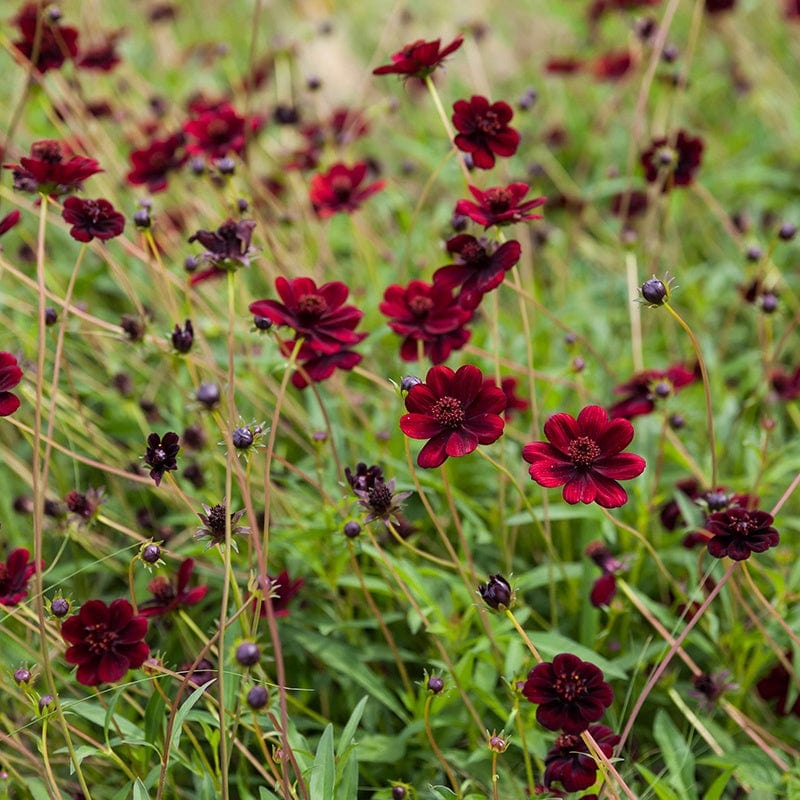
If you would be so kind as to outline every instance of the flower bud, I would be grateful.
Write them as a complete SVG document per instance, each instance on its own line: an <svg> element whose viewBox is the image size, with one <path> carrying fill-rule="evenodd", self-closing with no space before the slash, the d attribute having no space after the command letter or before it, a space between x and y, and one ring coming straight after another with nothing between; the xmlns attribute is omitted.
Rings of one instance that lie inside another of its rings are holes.
<svg viewBox="0 0 800 800"><path fill-rule="evenodd" d="M267 689L263 686L258 685L252 687L248 692L246 699L248 706L252 709L257 710L262 708L268 704L269 700L269 694Z"/></svg>
<svg viewBox="0 0 800 800"><path fill-rule="evenodd" d="M511 607L513 600L513 592L507 580L500 574L490 575L486 584L479 584L478 588L478 592L486 604L491 608L497 610L504 610Z"/></svg>
<svg viewBox="0 0 800 800"><path fill-rule="evenodd" d="M235 429L232 434L232 440L234 448L241 450L245 450L252 446L254 439L253 432L247 427L242 426Z"/></svg>
<svg viewBox="0 0 800 800"><path fill-rule="evenodd" d="M235 657L240 665L249 667L257 664L260 659L260 648L253 642L244 642L237 647Z"/></svg>
<svg viewBox="0 0 800 800"><path fill-rule="evenodd" d="M149 564L153 564L157 563L161 556L161 548L157 545L153 543L149 543L142 548L141 555L142 560Z"/></svg>
<svg viewBox="0 0 800 800"><path fill-rule="evenodd" d="M640 290L643 298L652 307L656 307L662 305L668 300L669 292L667 285L662 281L654 276L654 277L648 280L642 285Z"/></svg>
<svg viewBox="0 0 800 800"><path fill-rule="evenodd" d="M151 228L152 223L149 211L147 208L140 208L133 214L133 221L138 230L147 230Z"/></svg>
<svg viewBox="0 0 800 800"><path fill-rule="evenodd" d="M57 597L52 600L50 610L53 616L57 618L62 618L70 612L70 605L69 601L61 597Z"/></svg>
<svg viewBox="0 0 800 800"><path fill-rule="evenodd" d="M350 520L345 525L343 530L346 537L351 538L356 538L360 534L361 530L361 526L358 522Z"/></svg>
<svg viewBox="0 0 800 800"><path fill-rule="evenodd" d="M25 668L20 668L15 671L14 676L14 680L19 684L27 684L31 678L31 674L29 670Z"/></svg>
<svg viewBox="0 0 800 800"><path fill-rule="evenodd" d="M253 316L253 323L256 329L262 331L268 330L272 327L273 323L269 318L261 316Z"/></svg>
<svg viewBox="0 0 800 800"><path fill-rule="evenodd" d="M196 398L198 402L210 409L214 407L220 400L220 390L217 384L208 382L210 383L201 383L196 392Z"/></svg>
<svg viewBox="0 0 800 800"><path fill-rule="evenodd" d="M400 386L403 391L408 391L416 385L423 383L419 377L410 375L405 375L401 380Z"/></svg>
<svg viewBox="0 0 800 800"><path fill-rule="evenodd" d="M441 693L444 687L444 681L439 675L435 675L430 677L427 683L427 689L433 694L437 694Z"/></svg>
<svg viewBox="0 0 800 800"><path fill-rule="evenodd" d="M784 241L788 241L792 240L796 236L797 228L794 224L786 222L787 223L783 223L779 229L778 234L779 238Z"/></svg>

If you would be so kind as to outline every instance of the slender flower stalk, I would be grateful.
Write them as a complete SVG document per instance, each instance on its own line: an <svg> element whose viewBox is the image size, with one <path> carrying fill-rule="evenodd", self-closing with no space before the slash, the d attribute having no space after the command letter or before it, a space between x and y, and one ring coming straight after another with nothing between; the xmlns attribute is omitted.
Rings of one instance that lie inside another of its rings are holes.
<svg viewBox="0 0 800 800"><path fill-rule="evenodd" d="M452 150L458 161L467 186L469 186L471 179L465 162L454 143L455 134L450 121L442 103L440 96L433 80L430 75L426 75L424 80L427 88L431 96L450 143Z"/></svg>
<svg viewBox="0 0 800 800"><path fill-rule="evenodd" d="M423 713L425 730L428 741L437 759L441 765L458 799L459 800L463 797L459 782L452 768L447 761L437 743L430 722L430 709L435 695L430 692L426 698Z"/></svg>

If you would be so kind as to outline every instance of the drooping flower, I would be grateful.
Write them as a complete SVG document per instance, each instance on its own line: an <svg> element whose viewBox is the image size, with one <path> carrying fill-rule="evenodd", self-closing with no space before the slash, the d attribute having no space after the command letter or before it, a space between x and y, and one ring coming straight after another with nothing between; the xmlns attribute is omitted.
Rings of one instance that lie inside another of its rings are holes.
<svg viewBox="0 0 800 800"><path fill-rule="evenodd" d="M76 675L79 684L90 686L115 682L124 677L128 670L141 666L149 655L149 647L143 640L148 628L147 619L142 615L134 615L133 608L126 599L116 599L109 605L99 599L88 601L82 605L79 613L68 618L62 625L61 634L69 645L65 653L67 663L79 665Z"/></svg>
<svg viewBox="0 0 800 800"><path fill-rule="evenodd" d="M709 554L717 558L727 557L739 561L748 559L753 552L763 552L779 544L779 533L772 525L774 518L766 512L756 509L751 510L733 505L724 511L719 511L710 515L704 525L705 529L712 537L707 544Z"/></svg>
<svg viewBox="0 0 800 800"><path fill-rule="evenodd" d="M203 525L194 532L193 538L199 541L204 539L208 540L205 550L217 545L224 548L226 541L226 530L227 520L226 507L223 502L212 507L202 503L204 513L197 514ZM231 544L234 551L238 552L238 547L233 537L237 535L249 535L251 532L249 527L237 524L239 520L245 513L245 508L230 514L230 522Z"/></svg>
<svg viewBox="0 0 800 800"><path fill-rule="evenodd" d="M317 354L332 354L360 342L364 335L353 331L364 314L353 305L343 305L350 291L344 283L336 281L326 283L318 287L312 279L303 277L289 280L280 275L275 282L275 288L283 302L268 299L258 300L250 304L249 310L252 314L269 319L275 324L290 326Z"/></svg>
<svg viewBox="0 0 800 800"><path fill-rule="evenodd" d="M577 734L565 733L559 736L545 758L545 767L544 783L548 788L554 782L559 782L567 792L574 792L586 789L593 785L596 781L598 766L581 737ZM614 747L622 738L605 725L590 725L587 730L597 744L601 752L608 758L612 756Z"/></svg>
<svg viewBox="0 0 800 800"><path fill-rule="evenodd" d="M67 157L61 143L53 140L43 140L32 143L29 157L22 157L19 164L3 164L4 168L13 170L14 188L21 191L36 192L54 197L80 189L84 180L99 172L103 171L96 160L78 156Z"/></svg>
<svg viewBox="0 0 800 800"><path fill-rule="evenodd" d="M256 251L251 245L252 234L256 224L254 220L238 220L228 219L216 231L198 230L187 241L191 243L198 241L207 251L200 256L212 265L214 270L221 272L249 266L251 257ZM198 283L197 276L192 276L192 285Z"/></svg>
<svg viewBox="0 0 800 800"><path fill-rule="evenodd" d="M309 191L309 197L314 210L319 217L326 218L338 213L350 213L358 209L366 199L384 188L386 181L378 181L362 186L368 167L365 162L359 162L350 167L339 161L325 173L319 173L312 176Z"/></svg>
<svg viewBox="0 0 800 800"><path fill-rule="evenodd" d="M155 577L149 584L148 588L153 597L141 604L139 610L140 614L146 617L164 615L180 608L197 604L205 597L208 591L209 586L196 586L190 589L189 584L193 570L194 563L193 559L189 558L181 562L174 582L162 576Z"/></svg>
<svg viewBox="0 0 800 800"><path fill-rule="evenodd" d="M401 417L400 428L409 438L429 440L418 454L417 463L422 468L437 468L449 457L460 457L473 452L479 444L491 444L503 434L504 420L500 415L505 407L505 395L499 387L485 385L482 372L474 365L465 365L455 371L444 365L432 367L428 372L425 381L412 387L405 397L405 403L408 413Z"/></svg>
<svg viewBox="0 0 800 800"><path fill-rule="evenodd" d="M454 255L454 263L441 267L434 272L433 283L452 289L459 289L458 300L462 307L471 310L477 308L485 294L499 286L502 282L506 273L518 263L521 253L521 245L516 240L508 241L498 246L490 243L483 236L479 239L467 234L459 234L449 239L446 246L449 254Z"/></svg>
<svg viewBox="0 0 800 800"><path fill-rule="evenodd" d="M261 586L262 591L253 599L254 605L259 605L259 616L263 618L267 616L266 602L270 602L275 617L286 617L290 614L289 605L299 592L305 582L304 578L291 579L287 570L283 569L277 576L267 575L266 586Z"/></svg>
<svg viewBox="0 0 800 800"><path fill-rule="evenodd" d="M152 140L146 147L132 151L129 156L132 168L127 175L128 182L133 185L139 185L146 184L149 192L154 193L165 190L167 186L167 175L171 172L178 170L188 159L188 153L184 150L185 138L184 133L177 133L162 139Z"/></svg>
<svg viewBox="0 0 800 800"><path fill-rule="evenodd" d="M123 232L125 224L125 217L114 209L111 203L104 199L88 200L73 196L66 199L63 205L62 216L65 221L72 226L69 234L76 240L82 242L90 242L94 238L106 240L119 236Z"/></svg>
<svg viewBox="0 0 800 800"><path fill-rule="evenodd" d="M494 225L502 226L528 220L541 219L541 215L532 213L532 210L544 204L547 198L541 197L521 202L530 189L526 183L516 182L504 187L492 187L483 191L470 184L469 189L477 204L469 200L459 200L455 207L455 214L465 216L482 225L486 229Z"/></svg>
<svg viewBox="0 0 800 800"><path fill-rule="evenodd" d="M0 561L0 605L8 607L15 606L27 596L29 580L36 570L35 564L29 561L30 552L24 548L17 548L9 553L4 564Z"/></svg>
<svg viewBox="0 0 800 800"><path fill-rule="evenodd" d="M624 564L615 557L604 543L599 541L592 541L585 547L585 554L599 566L602 572L601 576L595 580L590 593L590 601L593 606L598 607L608 606L616 593L616 574L624 569Z"/></svg>
<svg viewBox="0 0 800 800"><path fill-rule="evenodd" d="M510 105L502 101L490 103L486 97L474 94L469 100L459 100L454 103L452 122L458 132L453 141L458 149L471 155L473 166L482 169L490 169L495 166L495 156L510 157L516 153L520 140L520 134L508 124L514 115Z"/></svg>
<svg viewBox="0 0 800 800"><path fill-rule="evenodd" d="M522 694L531 702L537 704L536 719L544 727L550 730L562 730L568 734L579 734L586 730L590 724L598 721L613 701L613 692L609 684L604 681L602 671L594 664L583 661L573 654L564 653L554 656L553 662L544 662L537 665L530 671L522 689Z"/></svg>
<svg viewBox="0 0 800 800"><path fill-rule="evenodd" d="M396 478L385 481L382 469L376 465L369 467L363 462L358 462L355 474L349 468L345 468L345 475L354 493L359 499L359 504L367 511L366 524L375 520L390 521L395 521L400 517L401 503L410 496L411 492L395 492Z"/></svg>
<svg viewBox="0 0 800 800"><path fill-rule="evenodd" d="M423 79L429 75L442 64L443 60L462 45L463 38L460 34L449 44L441 49L441 39L429 41L418 40L406 45L399 51L391 56L392 63L373 69L373 75L395 74Z"/></svg>
<svg viewBox="0 0 800 800"><path fill-rule="evenodd" d="M664 370L648 370L635 374L628 381L614 388L614 394L623 395L622 399L608 409L611 419L620 418L631 419L637 416L649 414L655 410L657 400L666 398L676 390L695 381L697 377L695 370L691 370L683 365L679 364Z"/></svg>
<svg viewBox="0 0 800 800"><path fill-rule="evenodd" d="M8 416L15 412L20 406L20 401L18 397L10 391L18 385L22 377L23 373L16 359L11 353L4 351L0 351L0 416Z"/></svg>
<svg viewBox="0 0 800 800"><path fill-rule="evenodd" d="M41 73L60 68L66 60L74 58L78 52L78 32L74 27L59 25L51 18L43 5L33 2L24 5L13 20L21 35L21 40L13 42L13 47L27 59L33 62L33 66Z"/></svg>
<svg viewBox="0 0 800 800"><path fill-rule="evenodd" d="M239 115L228 102L207 106L201 105L195 109L196 116L184 124L183 130L189 139L186 151L191 155L204 155L211 159L221 159L232 153L242 156L245 146L248 132L254 133L261 127L262 121L258 116L248 119Z"/></svg>
<svg viewBox="0 0 800 800"><path fill-rule="evenodd" d="M696 173L701 164L704 145L702 138L692 136L680 129L675 137L660 137L653 140L650 146L641 156L640 162L644 168L646 180L651 183L662 182L662 192L677 186L688 186L694 181Z"/></svg>
<svg viewBox="0 0 800 800"><path fill-rule="evenodd" d="M145 463L151 467L149 475L155 481L155 485L159 486L165 472L177 469L177 455L180 449L180 436L174 432L166 432L162 438L156 433L149 434L147 441L147 447L144 459Z"/></svg>
<svg viewBox="0 0 800 800"><path fill-rule="evenodd" d="M460 349L470 337L470 332L464 326L472 318L472 311L463 307L445 284L431 284L418 280L412 280L407 287L390 284L378 309L389 318L389 327L395 332L405 337L401 346L400 356L405 361L415 361L419 357L417 341L423 342L423 354L435 364L444 362L453 350Z"/></svg>
<svg viewBox="0 0 800 800"><path fill-rule="evenodd" d="M566 413L559 413L550 417L545 424L544 432L549 442L532 442L523 447L523 457L530 465L529 472L532 479L548 489L564 485L563 498L569 504L596 502L606 508L616 508L627 502L627 494L618 481L637 477L645 469L646 461L636 454L620 452L633 440L634 428L626 419L610 420L606 411L598 406L588 406L581 411L577 419Z"/></svg>

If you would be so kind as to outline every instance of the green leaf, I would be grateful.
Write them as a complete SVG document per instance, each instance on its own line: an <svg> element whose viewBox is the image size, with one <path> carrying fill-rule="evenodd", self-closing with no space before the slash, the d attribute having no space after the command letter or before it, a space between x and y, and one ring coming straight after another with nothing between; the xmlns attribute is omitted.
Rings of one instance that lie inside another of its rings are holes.
<svg viewBox="0 0 800 800"><path fill-rule="evenodd" d="M328 798L334 798L335 772L334 749L334 737L333 726L330 722L325 728L319 742L311 772L309 788L311 797Z"/></svg>
<svg viewBox="0 0 800 800"><path fill-rule="evenodd" d="M358 763L355 746L352 746L346 753L341 763L337 767L337 771L338 775L335 796L337 800L356 800L358 793Z"/></svg>
<svg viewBox="0 0 800 800"><path fill-rule="evenodd" d="M147 788L140 778L137 777L133 785L133 800L149 800L149 794Z"/></svg>
<svg viewBox="0 0 800 800"><path fill-rule="evenodd" d="M26 784L25 784L33 799L34 800L50 800L50 795L44 782L36 778L26 780Z"/></svg>
<svg viewBox="0 0 800 800"><path fill-rule="evenodd" d="M358 703L353 711L340 736L336 751L337 758L340 758L344 752L349 746L353 739L367 702L369 698L365 695Z"/></svg>
<svg viewBox="0 0 800 800"><path fill-rule="evenodd" d="M106 711L88 700L86 701L79 701L72 703L65 707L65 713L74 713L95 724L99 727L105 730L106 722ZM113 722L119 732L127 738L136 739L146 739L144 733L139 727L129 720L124 717L113 715Z"/></svg>
<svg viewBox="0 0 800 800"><path fill-rule="evenodd" d="M168 750L171 761L173 751L178 749L182 732L182 726L192 708L203 695L213 681L197 687L180 707L175 715L173 726L170 737Z"/></svg>
<svg viewBox="0 0 800 800"><path fill-rule="evenodd" d="M279 800L279 798L272 792L264 786L259 786L259 800Z"/></svg>
<svg viewBox="0 0 800 800"><path fill-rule="evenodd" d="M656 795L659 800L686 800L681 797L658 776L640 764L635 764L637 769L647 782L647 786Z"/></svg>
<svg viewBox="0 0 800 800"><path fill-rule="evenodd" d="M565 652L571 653L585 661L593 663L602 670L606 679L610 677L622 680L628 679L626 673L617 665L596 653L591 649L557 632L549 631L528 632L537 648L545 658L551 658L557 654Z"/></svg>
<svg viewBox="0 0 800 800"><path fill-rule="evenodd" d="M730 768L716 778L703 796L703 800L720 800L724 790L734 773L734 769Z"/></svg>
<svg viewBox="0 0 800 800"><path fill-rule="evenodd" d="M654 737L661 750L661 755L667 767L669 783L676 789L683 800L692 800L697 797L694 781L694 773L695 763L691 748L668 714L662 709L657 712L653 730Z"/></svg>

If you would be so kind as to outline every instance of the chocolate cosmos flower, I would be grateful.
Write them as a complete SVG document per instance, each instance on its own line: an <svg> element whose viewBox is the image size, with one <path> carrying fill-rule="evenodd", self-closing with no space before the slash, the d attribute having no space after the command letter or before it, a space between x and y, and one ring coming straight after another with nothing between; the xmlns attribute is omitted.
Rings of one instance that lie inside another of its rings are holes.
<svg viewBox="0 0 800 800"><path fill-rule="evenodd" d="M325 173L316 174L312 177L309 190L309 197L315 212L323 219L338 213L350 213L358 209L362 202L383 188L385 181L377 181L362 187L368 165L364 162L357 163L351 168L340 162L335 164Z"/></svg>
<svg viewBox="0 0 800 800"><path fill-rule="evenodd" d="M18 385L22 377L23 373L18 364L17 360L11 353L4 351L0 351L0 416L8 416L16 411L20 405L20 401L18 397L10 391Z"/></svg>
<svg viewBox="0 0 800 800"><path fill-rule="evenodd" d="M391 56L392 64L381 66L373 70L374 75L395 74L423 79L432 73L443 62L444 58L459 48L463 42L463 37L460 35L444 48L440 48L441 39L430 41L418 40L404 46L402 50Z"/></svg>
<svg viewBox="0 0 800 800"><path fill-rule="evenodd" d="M469 190L478 203L463 199L458 201L455 207L455 214L468 217L486 228L496 225L507 225L526 220L542 219L540 214L531 213L532 210L544 204L547 198L540 197L521 203L530 188L526 183L516 182L504 187L492 187L484 191L470 185Z"/></svg>
<svg viewBox="0 0 800 800"><path fill-rule="evenodd" d="M463 100L456 101L453 106L453 124L458 132L454 139L454 144L458 149L471 155L474 166L481 169L491 169L495 163L495 156L509 157L515 154L520 141L520 134L508 124L513 116L513 109L506 103L501 101L490 104L486 97L474 94L469 101Z"/></svg>
<svg viewBox="0 0 800 800"><path fill-rule="evenodd" d="M663 179L662 191L666 191L675 186L686 186L692 183L701 164L704 145L702 138L691 136L681 129L674 138L661 137L653 140L649 149L642 154L640 160L645 172L646 181L652 183Z"/></svg>
<svg viewBox="0 0 800 800"><path fill-rule="evenodd" d="M97 173L103 171L94 159L76 156L66 157L59 142L51 140L42 140L31 144L30 156L21 158L19 164L3 164L4 168L13 170L14 180L13 184L15 189L28 192L36 192L54 197L71 192L81 187L84 180Z"/></svg>
<svg viewBox="0 0 800 800"><path fill-rule="evenodd" d="M14 21L21 34L21 39L13 43L13 47L27 59L33 62L34 67L42 73L61 67L66 60L74 58L78 52L78 31L73 27L59 25L49 19L45 6L39 3L33 2L23 6Z"/></svg>
<svg viewBox="0 0 800 800"><path fill-rule="evenodd" d="M772 527L773 517L766 512L734 506L709 515L704 527L712 536L707 545L709 554L717 558L729 557L738 561L749 559L751 552L763 552L779 544L779 533Z"/></svg>
<svg viewBox="0 0 800 800"><path fill-rule="evenodd" d="M673 391L691 383L697 378L695 372L679 364L664 370L648 370L636 374L628 381L614 389L614 393L624 396L608 410L611 418L620 418L631 419L636 416L648 414L655 410L657 398L668 397Z"/></svg>
<svg viewBox="0 0 800 800"><path fill-rule="evenodd" d="M188 160L188 154L184 149L185 137L183 133L177 133L166 138L151 141L149 145L144 148L132 151L129 156L132 168L127 175L128 182L133 185L139 185L146 184L149 192L154 194L167 188L167 174L178 169Z"/></svg>
<svg viewBox="0 0 800 800"><path fill-rule="evenodd" d="M162 439L157 433L152 433L148 436L146 453L144 457L145 463L151 467L150 476L155 481L155 485L159 486L165 472L177 469L177 457L180 447L180 436L174 432L167 432Z"/></svg>
<svg viewBox="0 0 800 800"><path fill-rule="evenodd" d="M250 257L257 251L251 247L251 237L256 224L253 220L237 220L229 219L215 231L197 230L188 240L189 244L197 240L206 249L206 253L202 254L202 258L211 263L218 270L235 269L241 266L249 267Z"/></svg>
<svg viewBox="0 0 800 800"><path fill-rule="evenodd" d="M115 210L111 204L106 199L89 200L72 196L64 200L62 215L63 219L72 226L69 234L76 240L82 242L89 242L95 238L106 240L119 236L123 232L126 220L123 215Z"/></svg>
<svg viewBox="0 0 800 800"><path fill-rule="evenodd" d="M140 614L147 617L163 615L185 606L193 605L200 602L206 596L209 586L199 586L189 589L188 587L193 570L194 561L190 558L184 560L180 566L174 583L162 576L155 577L149 584L148 588L153 597L143 603L140 607Z"/></svg>
<svg viewBox="0 0 800 800"><path fill-rule="evenodd" d="M19 548L12 551L7 557L5 563L0 562L0 605L9 607L15 606L28 595L28 581L35 572L35 564L28 561L30 554L26 548Z"/></svg>
<svg viewBox="0 0 800 800"><path fill-rule="evenodd" d="M579 735L566 733L559 736L545 758L544 784L549 787L554 782L559 782L567 792L574 792L589 788L595 783L598 767L588 748ZM612 755L614 747L620 740L620 736L614 734L611 729L603 725L590 725L587 730L594 739L602 753L608 758Z"/></svg>

